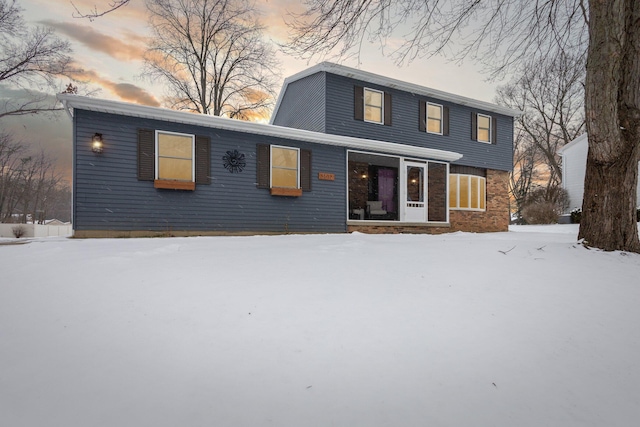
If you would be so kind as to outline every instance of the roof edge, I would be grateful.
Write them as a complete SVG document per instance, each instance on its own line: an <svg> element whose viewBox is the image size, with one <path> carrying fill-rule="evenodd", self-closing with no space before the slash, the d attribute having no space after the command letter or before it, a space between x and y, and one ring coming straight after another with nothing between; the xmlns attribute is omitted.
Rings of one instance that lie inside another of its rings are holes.
<svg viewBox="0 0 640 427"><path fill-rule="evenodd" d="M70 94L56 94L57 98L63 105L70 116L74 116L72 110L79 109L166 121L262 135L355 149L359 149L406 156L448 161L452 162L462 158L462 154L455 152L375 140L328 134L268 124L249 122L226 118L192 113L117 101L94 98Z"/></svg>
<svg viewBox="0 0 640 427"><path fill-rule="evenodd" d="M282 99L289 84L319 72L326 72L372 83L420 95L471 107L513 117L519 117L524 113L520 110L511 108L443 91L388 77L330 62L322 62L286 78L285 79L274 108L269 123L272 123L280 107Z"/></svg>

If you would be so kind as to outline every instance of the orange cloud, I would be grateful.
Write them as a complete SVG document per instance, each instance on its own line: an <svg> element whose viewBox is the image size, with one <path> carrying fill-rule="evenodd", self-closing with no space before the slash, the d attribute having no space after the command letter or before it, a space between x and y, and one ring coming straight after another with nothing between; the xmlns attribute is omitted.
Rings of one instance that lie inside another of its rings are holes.
<svg viewBox="0 0 640 427"><path fill-rule="evenodd" d="M107 35L95 30L91 25L45 20L41 24L51 27L92 49L93 50L102 52L119 60L141 60L145 50L145 38L139 35L134 37L133 33L129 34L128 39L136 41L138 43L127 43L117 38Z"/></svg>
<svg viewBox="0 0 640 427"><path fill-rule="evenodd" d="M109 91L124 101L133 102L139 104L157 107L161 104L154 96L141 87L128 83L117 83L103 77L94 70L79 70L69 76L81 82L97 85Z"/></svg>
<svg viewBox="0 0 640 427"><path fill-rule="evenodd" d="M290 20L290 14L299 14L305 11L304 3L298 0L260 0L257 5L260 10L260 21L266 28L266 33L273 38L281 42L285 42L288 37L288 28L285 23L285 20Z"/></svg>

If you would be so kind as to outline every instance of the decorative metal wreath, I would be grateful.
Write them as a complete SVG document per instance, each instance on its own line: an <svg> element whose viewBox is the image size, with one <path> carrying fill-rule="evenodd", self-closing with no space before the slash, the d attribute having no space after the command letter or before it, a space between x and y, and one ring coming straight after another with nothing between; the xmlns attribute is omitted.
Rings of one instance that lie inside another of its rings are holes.
<svg viewBox="0 0 640 427"><path fill-rule="evenodd" d="M237 150L233 150L231 151L227 151L223 158L224 163L223 164L225 168L231 173L238 172L242 172L246 166L245 155Z"/></svg>

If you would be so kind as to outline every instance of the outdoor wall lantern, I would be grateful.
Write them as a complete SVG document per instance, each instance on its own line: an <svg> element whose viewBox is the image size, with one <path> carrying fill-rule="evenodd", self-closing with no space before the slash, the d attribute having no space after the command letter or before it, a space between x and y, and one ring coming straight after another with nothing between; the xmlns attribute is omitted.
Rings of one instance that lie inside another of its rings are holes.
<svg viewBox="0 0 640 427"><path fill-rule="evenodd" d="M100 133L95 133L95 134L92 138L92 151L97 154L101 154L103 151L103 143L102 134Z"/></svg>

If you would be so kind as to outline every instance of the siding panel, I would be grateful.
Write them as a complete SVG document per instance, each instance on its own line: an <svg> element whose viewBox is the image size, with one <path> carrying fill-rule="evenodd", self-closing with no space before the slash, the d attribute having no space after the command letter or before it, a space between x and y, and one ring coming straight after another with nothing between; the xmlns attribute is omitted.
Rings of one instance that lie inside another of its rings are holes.
<svg viewBox="0 0 640 427"><path fill-rule="evenodd" d="M508 171L512 169L513 131L513 118L439 100L415 95L410 93L372 84L366 82L327 73L326 82L327 103L326 110L326 133L379 140L457 152L463 154L463 158L455 163L462 165ZM380 126L376 124L353 120L353 90L354 85L365 86L391 93L393 97L392 126ZM430 101L440 104L449 109L449 135L435 135L419 131L421 126L416 126L416 118L420 113L420 101ZM497 118L497 144L480 143L471 139L471 113L483 113Z"/></svg>
<svg viewBox="0 0 640 427"><path fill-rule="evenodd" d="M325 107L324 103L325 95L325 73L317 73L289 84L285 93L283 96L278 113L273 120L273 124L277 125L319 132L325 132Z"/></svg>
<svg viewBox="0 0 640 427"><path fill-rule="evenodd" d="M346 150L342 148L216 129L80 110L76 110L74 119L76 172L75 177L74 230L151 231L178 231L323 232L346 232ZM152 181L139 181L137 175L137 140L139 128L195 134L210 138L210 185L196 185L195 191L183 191L155 189ZM311 173L311 190L300 197L272 197L268 189L256 189L257 144L275 144L295 147L312 152ZM247 164L242 173L231 173L223 167L223 158L226 151L235 149L245 154ZM91 153L90 139L95 132L102 132L106 147L102 155ZM318 172L335 173L336 181L321 181L317 179Z"/></svg>

